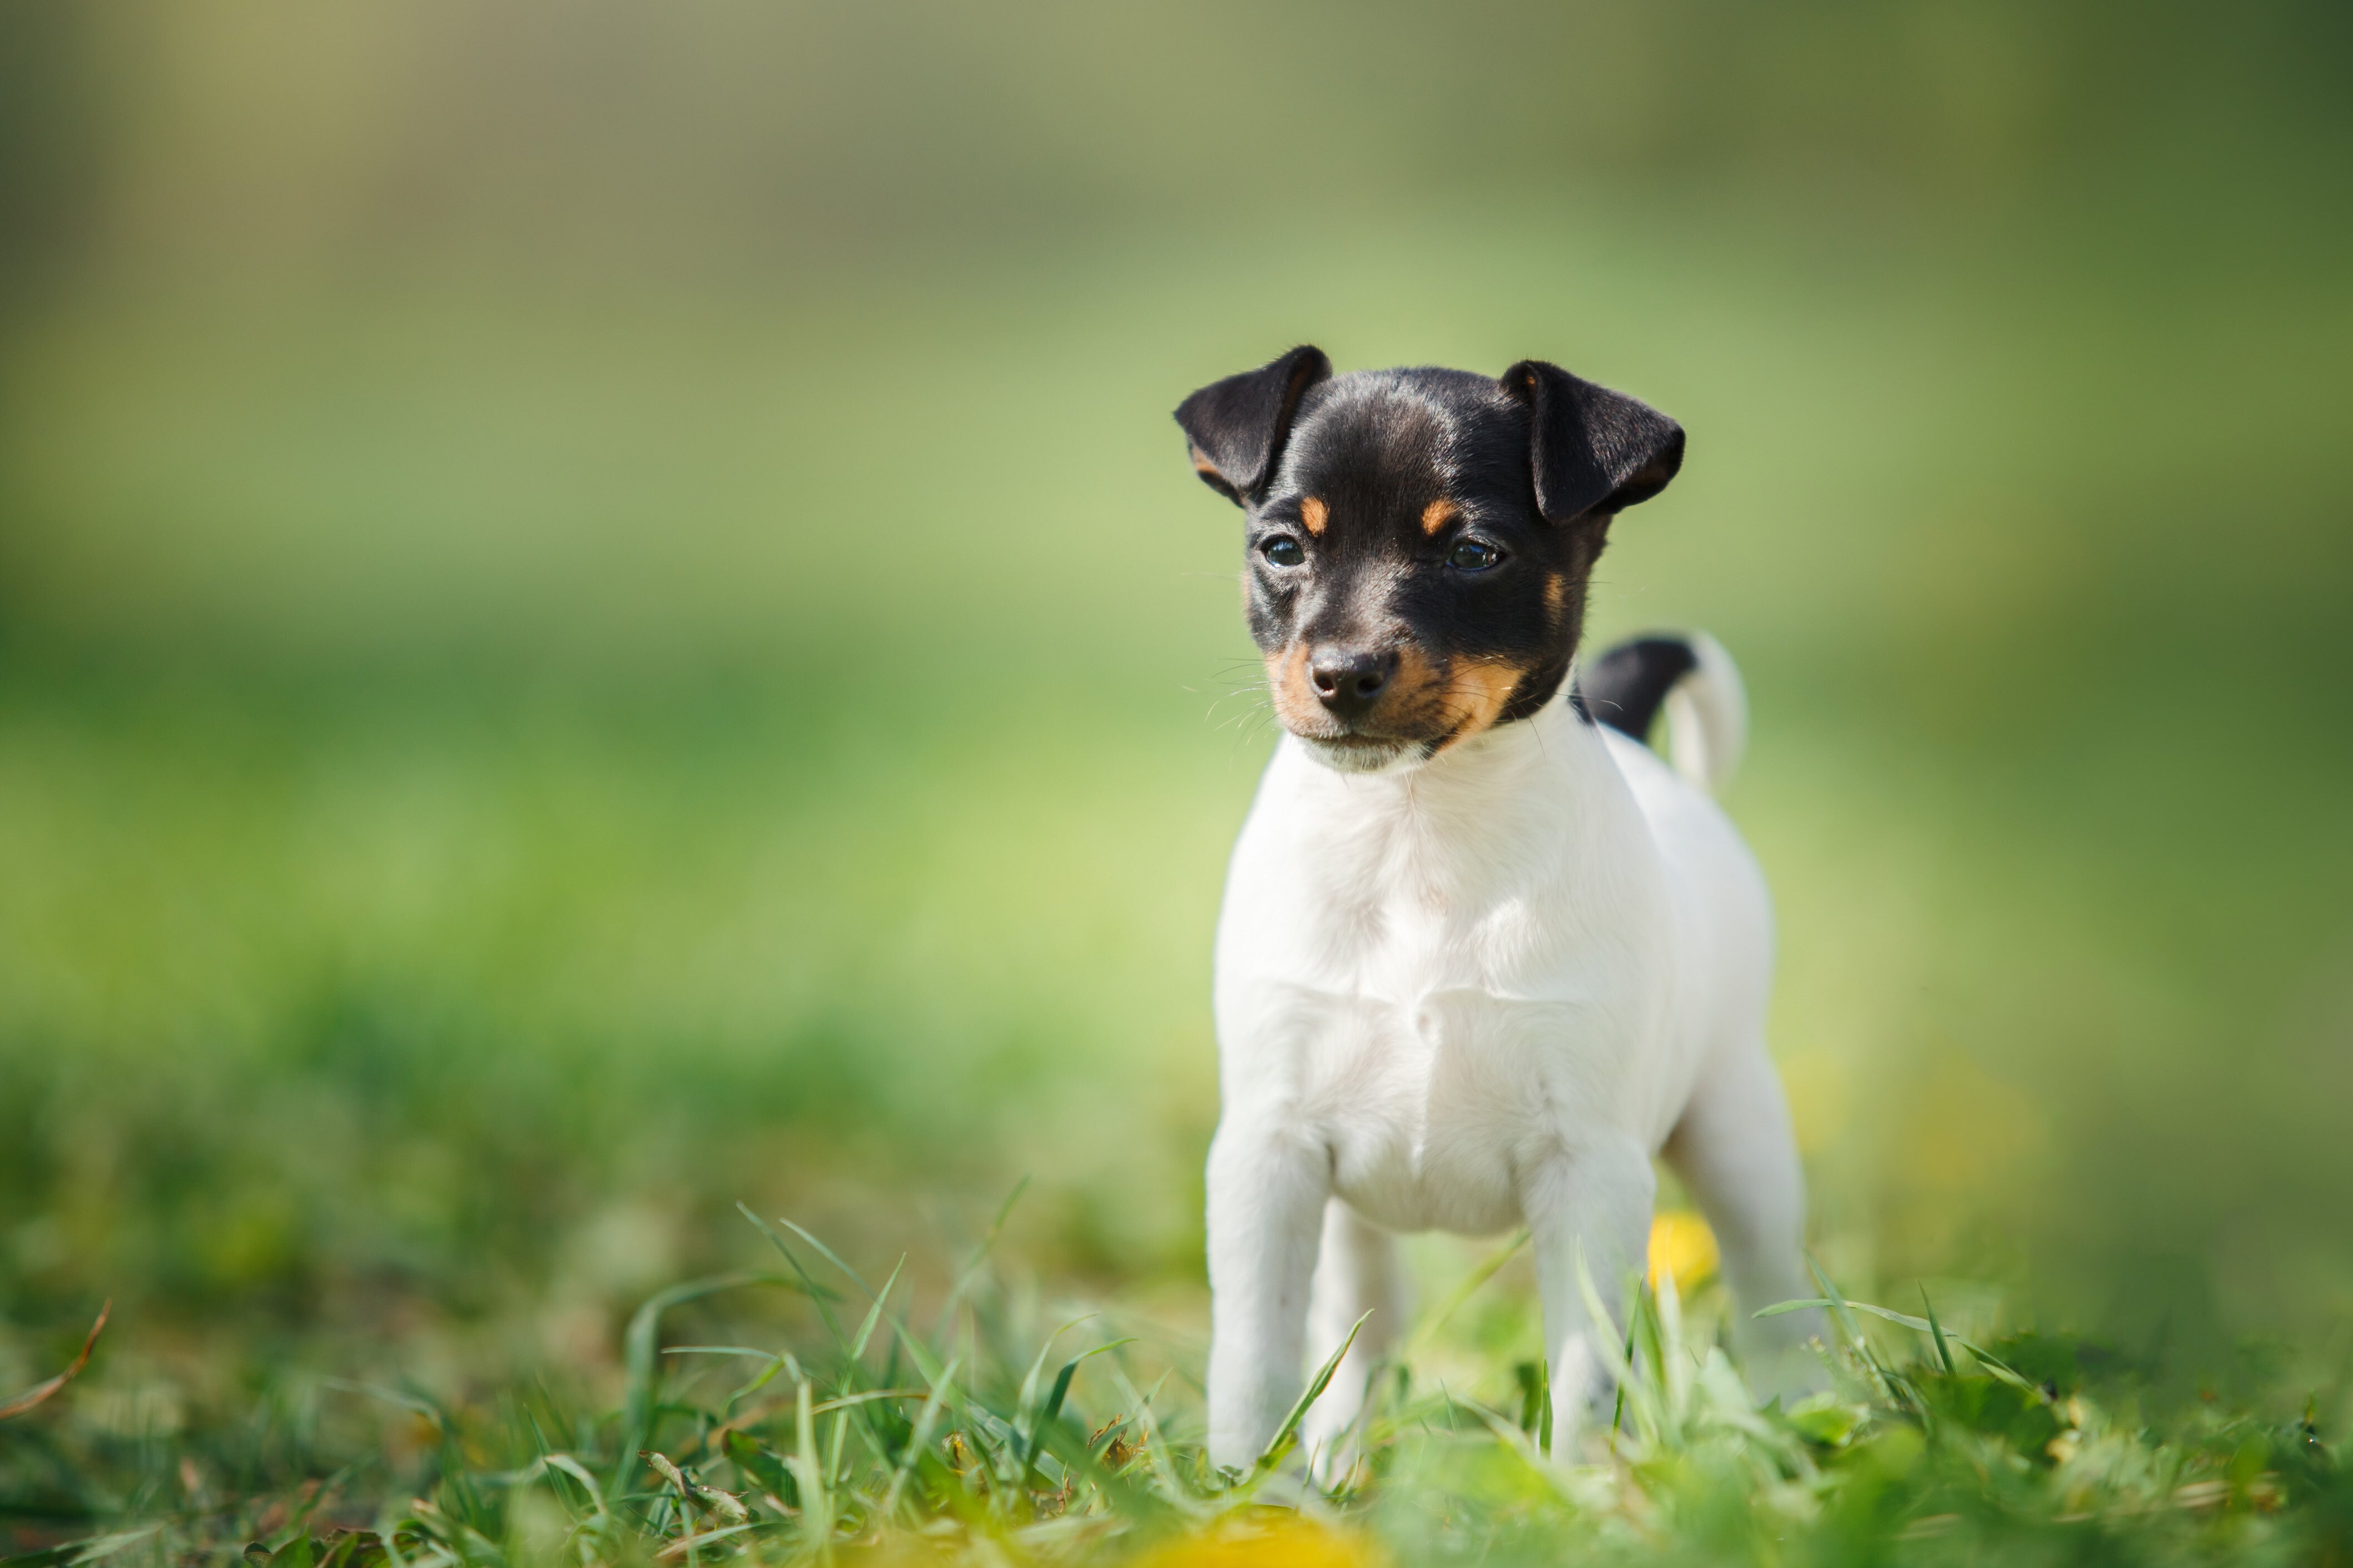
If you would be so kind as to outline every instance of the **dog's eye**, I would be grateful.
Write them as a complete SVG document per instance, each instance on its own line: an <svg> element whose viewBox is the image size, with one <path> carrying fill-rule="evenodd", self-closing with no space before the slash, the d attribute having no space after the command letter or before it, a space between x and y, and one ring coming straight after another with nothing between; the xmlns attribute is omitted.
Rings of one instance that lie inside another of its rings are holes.
<svg viewBox="0 0 2353 1568"><path fill-rule="evenodd" d="M1268 562L1278 566L1294 566L1303 563L1305 557L1304 550L1296 540L1288 536L1280 535L1267 541L1261 547L1261 553Z"/></svg>
<svg viewBox="0 0 2353 1568"><path fill-rule="evenodd" d="M1470 572L1484 571L1499 563L1503 558L1503 552L1494 546L1475 539L1462 539L1455 544L1447 558L1448 563L1460 570Z"/></svg>

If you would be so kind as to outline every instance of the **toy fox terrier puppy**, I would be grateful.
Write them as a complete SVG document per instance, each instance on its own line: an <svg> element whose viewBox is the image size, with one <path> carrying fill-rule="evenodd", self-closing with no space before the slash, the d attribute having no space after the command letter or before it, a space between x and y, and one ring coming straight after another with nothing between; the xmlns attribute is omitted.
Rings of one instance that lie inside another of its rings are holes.
<svg viewBox="0 0 2353 1568"><path fill-rule="evenodd" d="M1371 1314L1303 1432L1327 1474L1403 1321L1396 1233L1530 1231L1559 1445L1608 1412L1609 1379L1595 1336L1617 1336L1642 1264L1662 1154L1705 1213L1742 1313L1735 1347L1761 1387L1805 1382L1806 1315L1750 1321L1747 1310L1802 1294L1803 1178L1763 1026L1771 969L1771 911L1759 868L1711 795L1735 767L1745 739L1746 702L1731 660L1704 635L1645 637L1576 669L1590 574L1616 514L1661 493L1681 468L1684 431L1653 407L1535 360L1492 377L1435 367L1335 374L1324 353L1305 346L1194 393L1176 411L1198 474L1245 514L1247 614L1283 731L1232 858L1215 951L1222 1110L1207 1168L1212 1305L1208 1444L1214 1465L1250 1466L1352 1324ZM1663 707L1673 765L1643 742ZM1592 1319L1580 1269L1621 1320Z"/></svg>

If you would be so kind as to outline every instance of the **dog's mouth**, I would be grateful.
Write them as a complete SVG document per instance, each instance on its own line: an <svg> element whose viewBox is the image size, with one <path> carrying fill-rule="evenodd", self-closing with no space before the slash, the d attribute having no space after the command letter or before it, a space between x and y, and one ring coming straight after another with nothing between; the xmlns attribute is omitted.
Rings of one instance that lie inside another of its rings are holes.
<svg viewBox="0 0 2353 1568"><path fill-rule="evenodd" d="M1308 673L1307 649L1294 644L1266 658L1274 710L1281 723L1315 759L1343 773L1374 773L1417 765L1494 726L1525 672L1515 666L1460 658L1436 661L1410 645L1399 650L1397 674L1381 700L1363 712L1345 716L1319 699Z"/></svg>
<svg viewBox="0 0 2353 1568"><path fill-rule="evenodd" d="M1428 760L1436 748L1431 742L1358 733L1326 736L1292 731L1314 758L1342 773L1377 773Z"/></svg>

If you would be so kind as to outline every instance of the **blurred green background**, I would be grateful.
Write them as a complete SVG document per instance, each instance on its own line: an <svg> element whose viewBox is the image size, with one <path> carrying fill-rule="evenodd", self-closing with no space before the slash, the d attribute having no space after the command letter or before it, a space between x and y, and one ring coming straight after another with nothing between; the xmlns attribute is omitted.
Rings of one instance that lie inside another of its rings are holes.
<svg viewBox="0 0 2353 1568"><path fill-rule="evenodd" d="M618 1314L653 1285L754 1254L733 1201L802 1218L866 1261L969 1234L1027 1173L1012 1247L1036 1276L1198 1321L1198 1163L1216 1111L1207 956L1223 858L1269 743L1236 608L1234 516L1190 477L1167 412L1192 387L1311 340L1345 366L1550 358L1658 402L1693 432L1686 477L1622 525L1597 590L1597 634L1704 624L1743 660L1757 709L1755 750L1728 802L1769 868L1785 929L1776 1032L1817 1189L1820 1246L1850 1282L1903 1295L1915 1278L1995 1280L2024 1313L2200 1358L2252 1333L2320 1344L2353 1314L2353 22L2342 5L1943 3L1358 5L289 3L0 9L0 1389L30 1381L110 1294L114 1396L171 1402L291 1365L455 1385L519 1365L609 1366Z"/></svg>

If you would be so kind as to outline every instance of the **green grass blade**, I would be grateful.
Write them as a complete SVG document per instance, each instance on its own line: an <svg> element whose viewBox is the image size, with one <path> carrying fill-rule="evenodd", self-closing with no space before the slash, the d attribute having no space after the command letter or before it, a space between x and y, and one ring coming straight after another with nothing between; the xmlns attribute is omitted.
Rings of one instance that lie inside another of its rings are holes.
<svg viewBox="0 0 2353 1568"><path fill-rule="evenodd" d="M1425 1350L1446 1322L1522 1249L1529 1244L1531 1233L1524 1227L1469 1272L1442 1300L1413 1328L1398 1357L1408 1362Z"/></svg>
<svg viewBox="0 0 2353 1568"><path fill-rule="evenodd" d="M1693 1397L1698 1363L1687 1352L1679 1289L1671 1270L1661 1270L1653 1296L1657 1315L1660 1370L1666 1415L1678 1431L1691 1420Z"/></svg>
<svg viewBox="0 0 2353 1568"><path fill-rule="evenodd" d="M1047 1429L1060 1415L1075 1373L1082 1363L1095 1355L1102 1354L1134 1342L1132 1338L1124 1338L1090 1349L1064 1364L1059 1372L1045 1403L1031 1422L1022 1465L1022 1484L1026 1485L1039 1455Z"/></svg>
<svg viewBox="0 0 2353 1568"><path fill-rule="evenodd" d="M1159 1500L1183 1516L1201 1518L1208 1512L1194 1491L1187 1488L1174 1452L1160 1424L1154 1404L1174 1372L1165 1372L1149 1391L1139 1391L1115 1360L1113 1373L1135 1415L1144 1438L1144 1450L1150 1463Z"/></svg>
<svg viewBox="0 0 2353 1568"><path fill-rule="evenodd" d="M1015 1184L1000 1205L978 1246L957 1277L942 1304L937 1332L944 1332L966 1292L979 1277L1002 1236L1012 1213L1029 1184L1030 1177L1025 1174Z"/></svg>
<svg viewBox="0 0 2353 1568"><path fill-rule="evenodd" d="M1975 1342L1945 1331L1932 1321L1867 1303L1852 1302L1838 1295L1778 1303L1753 1315L1761 1318L1816 1308L1831 1308L1844 1315L1860 1352L1875 1370L1883 1370L1862 1341L1860 1328L1851 1315L1856 1312L1866 1313L1922 1333L1930 1334L1964 1349L1996 1379L2034 1395L2039 1400L2048 1404L2052 1398L2046 1391Z"/></svg>
<svg viewBox="0 0 2353 1568"><path fill-rule="evenodd" d="M851 1267L821 1240L792 1220L779 1216L778 1222L792 1231L852 1282L871 1300L879 1300L877 1294Z"/></svg>
<svg viewBox="0 0 2353 1568"><path fill-rule="evenodd" d="M618 1495L628 1479L638 1473L637 1455L650 1443L659 1377L659 1332L661 1315L671 1308L730 1289L754 1284L790 1285L772 1275L737 1273L689 1281L657 1293L637 1309L624 1332L625 1396L620 1446L605 1491L608 1499Z"/></svg>
<svg viewBox="0 0 2353 1568"><path fill-rule="evenodd" d="M906 1483L931 1440L938 1420L946 1407L948 1388L963 1363L953 1359L934 1378L899 1463L892 1475L878 1514L885 1521L894 1520Z"/></svg>
<svg viewBox="0 0 2353 1568"><path fill-rule="evenodd" d="M1929 1329L1940 1364L1947 1376L1957 1375L1954 1361L1943 1330L1924 1285L1921 1289Z"/></svg>
<svg viewBox="0 0 2353 1568"><path fill-rule="evenodd" d="M1288 1452L1295 1440L1295 1435L1307 1412L1324 1394L1372 1311L1368 1310L1356 1320L1334 1352L1326 1360L1294 1405L1252 1468L1252 1474L1261 1476L1272 1470Z"/></svg>
<svg viewBox="0 0 2353 1568"><path fill-rule="evenodd" d="M1061 1335L1098 1315L1090 1313L1071 1321L1054 1331L1039 1349L1026 1373L1018 1391L1016 1402L1017 1414L1026 1413L1033 1405L1045 1363L1053 1345Z"/></svg>
<svg viewBox="0 0 2353 1568"><path fill-rule="evenodd" d="M1576 1275L1591 1325L1588 1338L1595 1354L1615 1381L1620 1394L1618 1410L1621 1416L1650 1399L1651 1392L1641 1386L1630 1352L1620 1349L1615 1335L1615 1320L1600 1298L1580 1243L1575 1256ZM1631 1344L1635 1325L1630 1311L1626 1328L1628 1345ZM1636 1417L1640 1425L1650 1413L1644 1411ZM1634 1306L1638 1311L1641 1304L1638 1297Z"/></svg>
<svg viewBox="0 0 2353 1568"><path fill-rule="evenodd" d="M735 1205L744 1217L755 1226L783 1257L817 1304L822 1319L836 1342L846 1347L847 1341L830 1305L831 1292L822 1290L797 1255L772 1227L746 1205L740 1202Z"/></svg>
<svg viewBox="0 0 2353 1568"><path fill-rule="evenodd" d="M1539 1354L1535 1363L1536 1392L1536 1442L1540 1453L1548 1458L1552 1454L1554 1416L1550 1363L1546 1357Z"/></svg>
<svg viewBox="0 0 2353 1568"><path fill-rule="evenodd" d="M797 1385L796 1398L796 1452L792 1461L801 1497L803 1540L820 1562L830 1561L833 1532L832 1494L828 1474L818 1459L811 1384L805 1379Z"/></svg>
<svg viewBox="0 0 2353 1568"><path fill-rule="evenodd" d="M1807 1258L1808 1267L1823 1296L1820 1304L1829 1308L1852 1342L1859 1346L1862 1343L1862 1331L1847 1301L1818 1260L1810 1254Z"/></svg>
<svg viewBox="0 0 2353 1568"><path fill-rule="evenodd" d="M881 1292L876 1296L849 1348L849 1356L853 1367L859 1363L883 1312L884 1306L906 1264L907 1257L903 1254L885 1282Z"/></svg>

